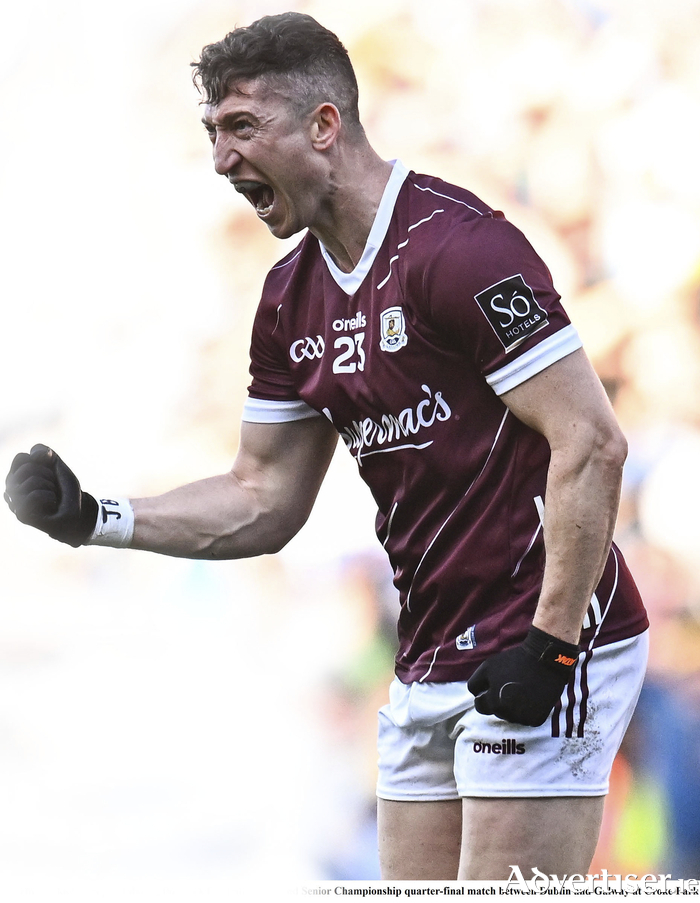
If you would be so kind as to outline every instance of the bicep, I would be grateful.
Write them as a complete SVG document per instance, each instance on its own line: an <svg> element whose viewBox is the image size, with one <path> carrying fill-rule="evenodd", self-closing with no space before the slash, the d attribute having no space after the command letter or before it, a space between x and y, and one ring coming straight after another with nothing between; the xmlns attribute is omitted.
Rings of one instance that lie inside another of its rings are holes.
<svg viewBox="0 0 700 903"><path fill-rule="evenodd" d="M610 403L599 379L583 350L573 352L500 397L515 416L547 439L553 451L562 449L579 450L583 453L595 447L612 446L621 449L626 446Z"/></svg>
<svg viewBox="0 0 700 903"><path fill-rule="evenodd" d="M237 482L255 495L263 509L285 515L291 520L304 522L310 512L333 455L337 442L337 433L331 423L323 416L282 423L242 423L239 449L231 473Z"/></svg>

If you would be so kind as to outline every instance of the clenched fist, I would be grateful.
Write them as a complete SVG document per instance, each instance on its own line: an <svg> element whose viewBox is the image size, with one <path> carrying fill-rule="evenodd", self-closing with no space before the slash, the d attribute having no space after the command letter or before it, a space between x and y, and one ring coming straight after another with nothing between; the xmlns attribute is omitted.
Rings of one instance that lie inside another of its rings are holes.
<svg viewBox="0 0 700 903"><path fill-rule="evenodd" d="M95 498L81 490L79 482L73 473L53 450L44 445L34 445L29 454L21 453L15 456L6 480L5 498L10 508L19 520L44 532L53 538L76 547L85 543L95 528L98 512L98 505Z"/></svg>

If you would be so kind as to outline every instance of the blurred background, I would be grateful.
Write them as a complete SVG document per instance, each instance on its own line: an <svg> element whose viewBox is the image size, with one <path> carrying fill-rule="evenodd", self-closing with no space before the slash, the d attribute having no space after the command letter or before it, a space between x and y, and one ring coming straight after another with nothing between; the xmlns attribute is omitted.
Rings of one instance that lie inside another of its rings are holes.
<svg viewBox="0 0 700 903"><path fill-rule="evenodd" d="M652 622L652 658L638 712L616 763L595 869L700 876L700 382L700 0L369 0L284 3L249 0L84 0L5 2L0 16L1 241L0 461L5 472L15 453L41 441L53 446L94 494L151 494L230 468L246 386L249 332L265 271L290 248L274 239L212 167L189 66L204 45L265 14L291 9L310 13L339 34L357 67L364 124L380 154L466 186L521 227L546 261L631 442L617 537L639 582ZM374 818L375 718L391 677L396 606L390 571L372 531L374 506L341 447L309 525L281 554L245 562L200 563L99 548L72 550L17 524L3 505L0 518L0 894L5 901L86 899L153 900L229 899L238 882L262 878L357 879L378 877Z"/></svg>

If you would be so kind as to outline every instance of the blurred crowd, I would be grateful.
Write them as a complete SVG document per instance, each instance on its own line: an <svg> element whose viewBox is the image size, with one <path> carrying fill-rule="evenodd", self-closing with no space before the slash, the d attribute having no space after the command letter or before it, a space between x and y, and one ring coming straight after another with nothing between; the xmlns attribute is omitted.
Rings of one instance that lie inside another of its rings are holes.
<svg viewBox="0 0 700 903"><path fill-rule="evenodd" d="M627 556L649 610L652 629L650 671L635 720L616 763L603 833L594 866L621 873L670 872L677 877L700 877L700 529L696 515L700 508L700 203L700 4L696 2L649 3L585 0L491 0L452 7L453 17L434 15L431 4L401 11L382 25L356 35L349 47L363 81L366 128L387 155L397 153L412 166L466 185L522 227L550 267L559 290L611 398L630 445L617 539Z"/></svg>
<svg viewBox="0 0 700 903"><path fill-rule="evenodd" d="M100 70L95 80L70 67L47 36L45 54L54 75L32 88L26 62L4 75L9 95L36 103L49 91L55 136L67 121L65 139L52 147L62 162L62 216L82 205L52 272L70 283L58 313L37 272L21 267L22 296L43 341L35 358L5 356L26 400L8 399L0 440L7 463L22 443L52 443L97 491L153 492L230 466L245 389L249 328L266 268L286 252L212 172L187 66L204 44L265 13L292 8L313 14L342 37L357 68L364 126L379 153L467 187L522 228L546 262L631 444L617 534L648 607L652 626L650 668L636 717L616 762L595 869L700 877L700 502L700 80L700 0L360 0L350 5L329 1L149 2L109 22L99 60L93 40L85 72ZM391 680L396 607L390 572L372 532L372 507L341 447L310 523L284 552L259 562L216 565L154 560L107 550L67 551L27 535L5 516L0 523L7 559L0 671L7 692L0 696L0 793L6 810L23 816L0 826L0 864L32 874L37 858L59 870L88 868L113 874L253 875L278 868L287 876L346 879L377 878L374 798L376 713ZM57 104L65 83L76 97L108 94L111 120L84 103L99 155L69 144L77 126ZM76 347L118 346L123 366L86 380L80 355L59 353L55 339L71 314ZM26 180L15 230L42 241L48 255L62 236L34 214L41 200ZM259 638L281 673L265 669L258 700L239 692L241 676L259 679ZM16 140L15 170L27 154L39 165L41 148ZM109 442L94 429L106 410L116 428ZM68 35L87 12L79 2ZM41 358L52 380L36 378ZM97 270L103 305L94 302Z"/></svg>

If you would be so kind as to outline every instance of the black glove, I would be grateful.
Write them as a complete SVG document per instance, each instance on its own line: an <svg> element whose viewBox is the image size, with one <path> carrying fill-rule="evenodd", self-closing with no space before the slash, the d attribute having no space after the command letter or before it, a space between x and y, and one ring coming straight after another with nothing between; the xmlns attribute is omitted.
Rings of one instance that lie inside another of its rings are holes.
<svg viewBox="0 0 700 903"><path fill-rule="evenodd" d="M12 511L21 522L32 526L46 533L53 538L76 547L80 546L91 536L96 524L98 512L97 500L87 493L82 492L77 478L56 453L45 445L34 445L29 454L19 453L13 460L6 482L5 499Z"/></svg>
<svg viewBox="0 0 700 903"><path fill-rule="evenodd" d="M468 689L475 697L475 709L482 714L493 715L506 721L531 726L538 726L544 723L566 686L576 665L579 652L578 646L563 641L535 627L531 627L525 640L521 645L494 655L482 663L468 681Z"/></svg>

